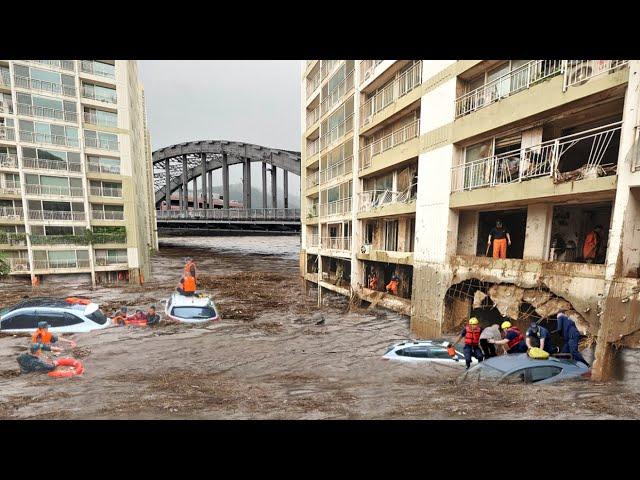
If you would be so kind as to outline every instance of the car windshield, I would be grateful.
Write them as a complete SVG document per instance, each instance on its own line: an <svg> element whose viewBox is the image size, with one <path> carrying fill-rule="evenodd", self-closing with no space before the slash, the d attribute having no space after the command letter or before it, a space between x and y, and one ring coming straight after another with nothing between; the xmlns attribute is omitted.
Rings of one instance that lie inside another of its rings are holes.
<svg viewBox="0 0 640 480"><path fill-rule="evenodd" d="M85 316L97 324L103 325L107 320L107 318L102 311L99 309Z"/></svg>
<svg viewBox="0 0 640 480"><path fill-rule="evenodd" d="M180 318L191 319L204 319L211 318L216 316L214 309L210 307L197 307L186 306L182 307L174 307L172 314L173 315Z"/></svg>
<svg viewBox="0 0 640 480"><path fill-rule="evenodd" d="M473 367L466 372L462 378L463 380L468 381L494 380L498 380L505 373L501 371L488 365L483 362Z"/></svg>

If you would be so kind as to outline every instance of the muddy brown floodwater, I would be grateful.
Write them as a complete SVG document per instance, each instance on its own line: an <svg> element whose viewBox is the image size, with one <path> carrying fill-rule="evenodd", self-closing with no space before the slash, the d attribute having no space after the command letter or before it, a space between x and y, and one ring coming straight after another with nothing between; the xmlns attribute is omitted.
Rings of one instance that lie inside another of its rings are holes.
<svg viewBox="0 0 640 480"><path fill-rule="evenodd" d="M41 374L20 375L15 358L26 349L28 337L4 335L0 338L0 418L138 419L247 419L356 419L419 418L438 419L507 418L640 418L640 390L634 382L599 383L580 382L543 386L508 385L497 387L482 385L458 385L454 382L460 370L396 364L379 360L388 345L410 337L408 318L384 310L350 309L346 298L325 294L325 306L316 308L316 290L305 291L298 272L299 237L162 238L160 252L152 258L153 279L143 286L116 286L91 289L87 286L68 286L68 281L47 284L36 293L27 285L0 288L0 307L13 303L25 295L89 295L109 314L120 305L143 308L167 298L179 279L184 255L191 254L197 261L201 287L213 295L223 318L219 323L203 326L166 324L153 328L112 328L72 337L78 344L72 353L86 364L84 376L57 380Z"/></svg>

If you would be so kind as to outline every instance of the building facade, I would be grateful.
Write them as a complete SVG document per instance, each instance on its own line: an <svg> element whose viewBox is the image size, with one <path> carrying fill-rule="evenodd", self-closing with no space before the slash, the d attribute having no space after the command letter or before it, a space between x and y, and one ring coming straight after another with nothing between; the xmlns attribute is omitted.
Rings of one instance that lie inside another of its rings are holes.
<svg viewBox="0 0 640 480"><path fill-rule="evenodd" d="M305 279L329 290L359 298L411 316L411 329L419 338L457 332L471 314L490 324L507 318L525 327L532 321L552 322L559 310L567 312L586 335L597 341L595 375L604 377L616 346L638 346L640 339L640 214L640 160L638 149L640 62L624 60L434 60L307 60L302 67L302 230L301 271ZM510 235L506 258L493 258L493 242L487 242L499 219Z"/></svg>
<svg viewBox="0 0 640 480"><path fill-rule="evenodd" d="M34 284L47 281L50 276L68 274L96 283L122 281L139 282L149 275L149 255L157 246L150 140L147 126L143 91L135 61L107 60L0 60L0 251L9 267L11 276L30 277Z"/></svg>

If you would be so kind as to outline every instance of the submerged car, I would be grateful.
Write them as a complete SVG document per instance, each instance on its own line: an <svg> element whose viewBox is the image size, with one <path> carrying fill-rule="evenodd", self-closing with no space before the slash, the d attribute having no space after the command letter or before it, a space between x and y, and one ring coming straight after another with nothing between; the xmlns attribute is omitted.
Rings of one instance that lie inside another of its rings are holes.
<svg viewBox="0 0 640 480"><path fill-rule="evenodd" d="M390 346L382 358L384 360L389 360L413 363L427 362L450 365L460 365L465 366L464 354L456 350L456 357L451 357L447 351L447 346L449 342L443 341L428 341L410 341L404 342ZM472 364L478 363L476 359L472 357Z"/></svg>
<svg viewBox="0 0 640 480"><path fill-rule="evenodd" d="M217 309L213 301L209 296L202 294L198 294L191 296L187 296L174 292L170 299L166 302L165 313L168 318L181 322L194 323L200 323L219 320Z"/></svg>
<svg viewBox="0 0 640 480"><path fill-rule="evenodd" d="M37 329L39 321L46 321L49 325L49 331L53 333L82 333L105 328L110 326L111 322L100 309L98 305L88 300L81 300L73 298L62 299L46 298L31 298L14 305L0 310L0 331L9 333L32 332Z"/></svg>
<svg viewBox="0 0 640 480"><path fill-rule="evenodd" d="M469 369L465 374L460 377L460 381L486 381L494 383L505 384L539 383L544 384L573 379L589 378L590 374L590 368L581 362L567 359L552 357L545 359L533 359L526 353L502 355L488 359Z"/></svg>

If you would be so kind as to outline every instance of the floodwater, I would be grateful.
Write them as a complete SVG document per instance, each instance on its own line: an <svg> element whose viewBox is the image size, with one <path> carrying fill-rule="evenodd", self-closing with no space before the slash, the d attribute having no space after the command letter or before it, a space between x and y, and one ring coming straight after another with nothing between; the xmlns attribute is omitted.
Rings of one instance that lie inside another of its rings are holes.
<svg viewBox="0 0 640 480"><path fill-rule="evenodd" d="M351 306L345 297L323 294L324 306L317 308L317 292L312 288L307 291L299 276L299 236L273 237L186 237L161 239L161 251L152 258L152 279L143 286L122 285L96 288L53 281L34 293L28 285L0 289L0 306L13 303L25 295L89 295L109 314L120 305L143 308L154 302L160 308L179 280L184 255L192 255L197 261L200 286L212 294L223 317L221 322L203 326L164 324L154 328L123 327L72 336L78 345L71 353L84 362L85 374L69 379L54 379L42 374L20 375L15 357L27 347L28 337L7 335L0 337L0 418L147 419L247 419L357 419L416 418L439 419L501 418L640 418L640 389L633 373L626 381L610 383L572 382L561 385L537 386L515 385L456 385L455 380L462 370L452 368L403 365L379 360L388 345L410 338L408 318L388 311Z"/></svg>

